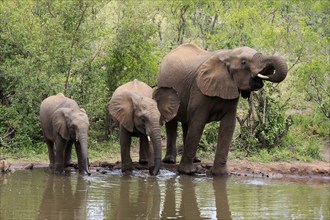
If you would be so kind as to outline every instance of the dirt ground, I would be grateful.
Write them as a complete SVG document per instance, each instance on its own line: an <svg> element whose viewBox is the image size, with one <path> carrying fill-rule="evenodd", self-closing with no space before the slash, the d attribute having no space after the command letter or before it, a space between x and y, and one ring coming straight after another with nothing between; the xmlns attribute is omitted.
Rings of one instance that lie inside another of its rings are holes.
<svg viewBox="0 0 330 220"><path fill-rule="evenodd" d="M330 146L324 149L322 160L308 163L304 162L283 162L261 163L253 162L245 160L228 160L228 170L231 176L248 176L271 177L281 178L288 177L298 177L321 178L330 179ZM121 165L119 161L120 156L118 155L118 162L95 161L90 164L91 170L99 172L107 172L116 169L120 169ZM10 165L10 169L32 169L35 167L47 167L47 162L42 163L24 162L19 163L14 163ZM204 162L202 158L202 163L196 163L197 173L206 173L211 168L212 162ZM162 164L161 168L175 172L177 171L177 164ZM135 170L147 169L146 165L142 165L137 162L134 162L133 164ZM0 171L6 170L5 169L6 164L2 161L0 161ZM137 161L137 155L132 157L134 161Z"/></svg>

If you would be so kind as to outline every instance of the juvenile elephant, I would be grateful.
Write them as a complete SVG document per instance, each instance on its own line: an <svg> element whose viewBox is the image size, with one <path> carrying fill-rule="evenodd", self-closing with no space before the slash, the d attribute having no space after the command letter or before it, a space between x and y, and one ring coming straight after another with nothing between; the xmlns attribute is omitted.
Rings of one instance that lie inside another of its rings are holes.
<svg viewBox="0 0 330 220"><path fill-rule="evenodd" d="M116 89L108 105L108 109L111 116L119 122L122 168L123 173L132 169L132 160L130 154L131 137L136 136L140 138L140 143L139 162L148 162L149 172L152 175L157 175L160 169L161 161L161 137L160 128L162 123L170 120L175 116L179 106L179 98L174 90L165 88L160 90L161 95L155 94L153 100L153 89L143 82L135 80L121 86ZM151 140L153 148L149 144L149 138Z"/></svg>
<svg viewBox="0 0 330 220"><path fill-rule="evenodd" d="M175 163L176 155L177 122L180 121L182 124L184 146L182 159L178 167L179 172L188 174L196 172L193 164L193 160L206 123L213 121L221 121L218 136L218 142L213 166L211 170L211 174L227 175L226 165L229 148L235 127L237 103L240 94L245 98L249 97L251 91L257 90L263 87L263 80L279 83L284 80L287 74L287 64L281 57L275 56L266 56L253 49L246 47L238 48L231 50L222 50L211 52L206 51L192 44L186 44L178 47L164 57L161 64L157 82L158 88L172 88L178 93L180 101L180 106L176 117L166 124L167 140L167 148L166 155L162 162L171 163Z"/></svg>
<svg viewBox="0 0 330 220"><path fill-rule="evenodd" d="M63 172L65 166L71 164L71 154L73 142L75 145L78 161L78 166L80 173L89 174L88 161L88 139L89 119L84 109L81 109L75 101L66 97L61 93L47 98L41 103L40 110L40 120L44 138L48 147L48 151L50 163L50 169L54 170L57 172ZM55 150L54 147L54 142L55 144Z"/></svg>

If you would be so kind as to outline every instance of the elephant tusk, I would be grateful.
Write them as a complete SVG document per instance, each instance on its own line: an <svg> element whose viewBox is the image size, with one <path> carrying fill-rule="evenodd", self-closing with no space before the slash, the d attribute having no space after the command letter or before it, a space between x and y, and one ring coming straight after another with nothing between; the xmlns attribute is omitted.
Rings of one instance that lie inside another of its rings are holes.
<svg viewBox="0 0 330 220"><path fill-rule="evenodd" d="M269 79L269 77L261 74L257 74L258 77L262 79Z"/></svg>
<svg viewBox="0 0 330 220"><path fill-rule="evenodd" d="M149 143L150 141L150 136L149 135L147 136Z"/></svg>

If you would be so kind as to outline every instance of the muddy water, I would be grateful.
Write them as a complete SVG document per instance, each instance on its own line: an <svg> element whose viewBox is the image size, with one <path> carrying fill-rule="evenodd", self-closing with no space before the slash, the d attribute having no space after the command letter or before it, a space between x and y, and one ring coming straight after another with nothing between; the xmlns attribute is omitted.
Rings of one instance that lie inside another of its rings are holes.
<svg viewBox="0 0 330 220"><path fill-rule="evenodd" d="M132 176L122 176L119 170L103 174L95 172L90 176L80 176L74 172L63 175L57 175L49 174L46 169L36 169L32 171L20 171L7 175L0 175L0 219L202 219L330 219L330 195L329 180L317 181L308 181L302 178L298 179L277 180L262 178L233 177L227 178L211 178L204 176L180 176L168 171L162 171L158 177L151 177L145 172L134 172Z"/></svg>

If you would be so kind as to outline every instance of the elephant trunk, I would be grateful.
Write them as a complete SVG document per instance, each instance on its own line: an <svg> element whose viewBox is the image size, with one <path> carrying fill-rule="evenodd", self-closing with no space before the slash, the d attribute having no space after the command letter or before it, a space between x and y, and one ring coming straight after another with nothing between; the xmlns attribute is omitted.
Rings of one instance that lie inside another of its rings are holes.
<svg viewBox="0 0 330 220"><path fill-rule="evenodd" d="M148 158L150 158L149 163L150 163L149 167L149 171L150 175L157 175L159 172L161 164L162 150L161 143L161 139L160 126L158 125L159 126L154 126L152 129L151 135L150 136L153 148L148 152L153 152L153 154ZM150 160L154 159L153 160L153 161Z"/></svg>
<svg viewBox="0 0 330 220"><path fill-rule="evenodd" d="M265 64L265 67L256 75L261 79L276 83L280 83L281 82L286 78L288 70L287 64L284 59L278 56L266 56L260 53L258 53L254 55L253 60L255 60L258 66L260 64Z"/></svg>
<svg viewBox="0 0 330 220"><path fill-rule="evenodd" d="M79 145L77 142L76 145L76 151L78 159L78 164L79 172L83 174L87 174L90 175L89 168L88 151L88 138L86 137L80 137L78 141L79 141Z"/></svg>

